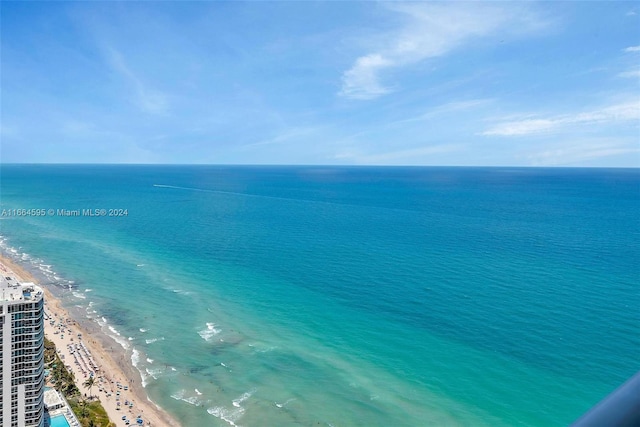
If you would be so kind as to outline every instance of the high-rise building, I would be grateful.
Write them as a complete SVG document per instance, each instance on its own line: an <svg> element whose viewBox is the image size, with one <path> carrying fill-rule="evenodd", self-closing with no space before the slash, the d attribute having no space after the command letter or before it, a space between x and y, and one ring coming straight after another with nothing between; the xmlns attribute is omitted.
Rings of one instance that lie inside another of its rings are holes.
<svg viewBox="0 0 640 427"><path fill-rule="evenodd" d="M44 410L44 302L42 289L32 283L20 283L12 276L0 271L0 344L0 427L44 427Z"/></svg>

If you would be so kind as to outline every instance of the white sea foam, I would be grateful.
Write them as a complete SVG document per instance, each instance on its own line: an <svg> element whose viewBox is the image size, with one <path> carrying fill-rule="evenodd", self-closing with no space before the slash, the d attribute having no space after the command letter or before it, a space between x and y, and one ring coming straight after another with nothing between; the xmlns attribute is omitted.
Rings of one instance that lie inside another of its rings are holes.
<svg viewBox="0 0 640 427"><path fill-rule="evenodd" d="M153 378L157 380L160 376L162 373L162 369L155 369L145 368L145 371Z"/></svg>
<svg viewBox="0 0 640 427"><path fill-rule="evenodd" d="M140 328L139 331L143 333L147 332L148 330L149 329Z"/></svg>
<svg viewBox="0 0 640 427"><path fill-rule="evenodd" d="M109 334L116 342L122 346L125 350L129 348L129 344L113 326L109 325L107 329L112 333L110 334Z"/></svg>
<svg viewBox="0 0 640 427"><path fill-rule="evenodd" d="M104 332L112 338L125 349L125 350L129 348L129 344L113 326L109 325L107 320L103 315L102 317L94 319L101 327Z"/></svg>
<svg viewBox="0 0 640 427"><path fill-rule="evenodd" d="M222 330L222 329L215 327L217 326L213 323L210 322L206 323L206 328L199 331L198 330L198 334L206 341L209 341L215 336L219 334Z"/></svg>
<svg viewBox="0 0 640 427"><path fill-rule="evenodd" d="M183 389L171 395L172 398L176 400L182 401L189 404L196 406L200 406L204 403L203 402L198 396L188 396L187 391Z"/></svg>
<svg viewBox="0 0 640 427"><path fill-rule="evenodd" d="M78 292L74 292L76 291L72 292L73 296L80 299L86 299L86 296Z"/></svg>
<svg viewBox="0 0 640 427"><path fill-rule="evenodd" d="M148 369L142 370L139 365L140 364L141 354L137 349L133 348L131 356L132 365L136 368L140 375L142 387L145 388L148 384L148 379L150 375L155 379L158 379L150 373Z"/></svg>
<svg viewBox="0 0 640 427"><path fill-rule="evenodd" d="M197 395L202 395L202 394L197 388L193 390L195 391Z"/></svg>
<svg viewBox="0 0 640 427"><path fill-rule="evenodd" d="M131 359L133 366L137 368L140 360L140 354L138 350L134 348L132 351Z"/></svg>
<svg viewBox="0 0 640 427"><path fill-rule="evenodd" d="M87 292L91 292L94 290L90 288L86 288L84 292L86 293Z"/></svg>
<svg viewBox="0 0 640 427"><path fill-rule="evenodd" d="M186 402L195 406L200 406L201 402L201 400L197 398L199 397L193 396L183 400Z"/></svg>
<svg viewBox="0 0 640 427"><path fill-rule="evenodd" d="M254 389L244 393L239 397L233 400L232 403L234 407L240 408L242 403L248 399L254 394L256 390Z"/></svg>
<svg viewBox="0 0 640 427"><path fill-rule="evenodd" d="M184 389L170 395L173 399L178 400L182 400L186 394L186 389L185 391Z"/></svg>
<svg viewBox="0 0 640 427"><path fill-rule="evenodd" d="M236 427L240 427L236 423L239 419L244 413L244 408L227 409L227 408L220 406L207 409L208 413L226 422L230 425Z"/></svg>
<svg viewBox="0 0 640 427"><path fill-rule="evenodd" d="M147 388L146 387L148 384L148 376L145 374L141 372L140 374L141 376L141 383L143 388Z"/></svg>
<svg viewBox="0 0 640 427"><path fill-rule="evenodd" d="M162 341L166 339L164 337L160 337L158 338L147 339L145 340L146 344L151 344L158 341Z"/></svg>
<svg viewBox="0 0 640 427"><path fill-rule="evenodd" d="M278 408L282 408L284 407L291 402L297 399L293 398L291 398L287 400L283 403L280 403L274 402L275 404Z"/></svg>

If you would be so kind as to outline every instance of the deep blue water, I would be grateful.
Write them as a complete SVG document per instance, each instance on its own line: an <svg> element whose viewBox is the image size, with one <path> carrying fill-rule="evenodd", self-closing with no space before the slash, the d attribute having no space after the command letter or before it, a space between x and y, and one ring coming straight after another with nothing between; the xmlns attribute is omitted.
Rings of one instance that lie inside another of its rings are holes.
<svg viewBox="0 0 640 427"><path fill-rule="evenodd" d="M436 168L38 165L2 165L0 201L2 209L127 209L125 217L5 217L0 223L5 251L46 275L46 281L61 287L66 304L80 306L109 334L117 338L143 375L150 397L189 426L204 425L484 425L566 425L638 370L640 307L640 172L634 169Z"/></svg>

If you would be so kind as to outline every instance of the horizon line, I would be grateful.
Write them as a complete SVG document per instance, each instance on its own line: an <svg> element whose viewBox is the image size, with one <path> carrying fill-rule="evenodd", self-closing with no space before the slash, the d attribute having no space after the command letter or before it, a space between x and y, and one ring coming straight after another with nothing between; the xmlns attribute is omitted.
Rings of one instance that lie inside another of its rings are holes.
<svg viewBox="0 0 640 427"><path fill-rule="evenodd" d="M640 166L588 166L554 165L537 166L527 165L410 165L412 164L402 165L356 164L308 164L248 163L129 163L123 162L119 163L81 162L4 162L0 161L0 166L9 165L13 165L34 166L38 165L59 166L219 166L242 167L323 167L346 168L497 168L544 169L640 169Z"/></svg>

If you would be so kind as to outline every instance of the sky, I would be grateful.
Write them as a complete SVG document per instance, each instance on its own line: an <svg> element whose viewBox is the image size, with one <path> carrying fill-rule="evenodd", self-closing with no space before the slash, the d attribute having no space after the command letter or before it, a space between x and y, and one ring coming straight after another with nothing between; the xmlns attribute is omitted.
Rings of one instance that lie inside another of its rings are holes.
<svg viewBox="0 0 640 427"><path fill-rule="evenodd" d="M0 161L10 163L298 164L313 165L542 166L640 167L640 2L376 2L372 1L156 2L16 2L0 2Z"/></svg>

